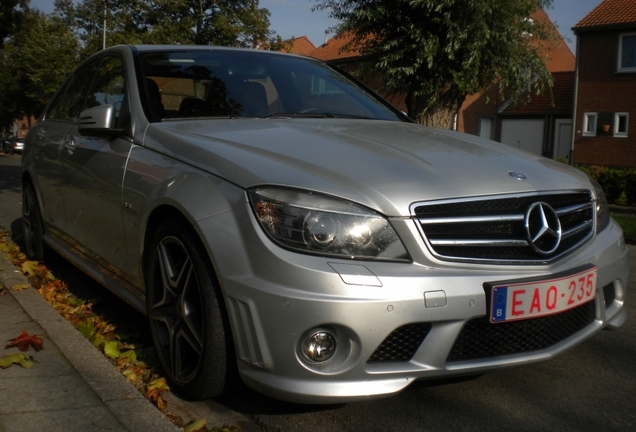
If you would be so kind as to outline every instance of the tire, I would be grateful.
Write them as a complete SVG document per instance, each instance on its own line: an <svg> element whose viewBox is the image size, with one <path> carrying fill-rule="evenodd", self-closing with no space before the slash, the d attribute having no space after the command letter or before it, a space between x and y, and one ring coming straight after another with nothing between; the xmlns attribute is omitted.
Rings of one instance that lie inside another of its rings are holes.
<svg viewBox="0 0 636 432"><path fill-rule="evenodd" d="M190 227L178 220L167 220L158 227L149 244L149 253L145 269L147 314L156 350L171 389L182 398L190 400L203 400L220 395L225 388L228 375L228 352L232 350L229 338L229 327L221 304L222 296L211 265L208 260L198 238Z"/></svg>
<svg viewBox="0 0 636 432"><path fill-rule="evenodd" d="M22 194L22 213L23 235L25 246L25 253L28 258L35 261L44 261L44 232L41 215L35 192L33 185L29 181L25 181L23 185Z"/></svg>

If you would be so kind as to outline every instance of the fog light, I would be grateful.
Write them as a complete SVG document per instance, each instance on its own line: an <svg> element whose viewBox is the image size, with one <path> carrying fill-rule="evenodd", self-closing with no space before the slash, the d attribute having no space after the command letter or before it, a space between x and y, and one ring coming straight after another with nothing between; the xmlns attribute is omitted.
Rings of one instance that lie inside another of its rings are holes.
<svg viewBox="0 0 636 432"><path fill-rule="evenodd" d="M311 363L323 363L332 357L337 347L337 340L333 332L325 328L319 328L307 332L301 342L300 351L303 359Z"/></svg>

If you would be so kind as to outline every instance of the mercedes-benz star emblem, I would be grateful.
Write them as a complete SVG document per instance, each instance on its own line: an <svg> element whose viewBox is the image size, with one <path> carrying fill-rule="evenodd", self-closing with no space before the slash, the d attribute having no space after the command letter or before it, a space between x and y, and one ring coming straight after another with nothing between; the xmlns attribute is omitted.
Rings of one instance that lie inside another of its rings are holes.
<svg viewBox="0 0 636 432"><path fill-rule="evenodd" d="M508 172L508 174L512 177L518 180L526 180L526 176L523 174L519 172L513 171Z"/></svg>
<svg viewBox="0 0 636 432"><path fill-rule="evenodd" d="M544 202L538 202L531 205L528 209L525 215L525 225L528 242L534 251L542 255L548 255L556 251L560 243L562 235L561 225L555 210L548 204Z"/></svg>

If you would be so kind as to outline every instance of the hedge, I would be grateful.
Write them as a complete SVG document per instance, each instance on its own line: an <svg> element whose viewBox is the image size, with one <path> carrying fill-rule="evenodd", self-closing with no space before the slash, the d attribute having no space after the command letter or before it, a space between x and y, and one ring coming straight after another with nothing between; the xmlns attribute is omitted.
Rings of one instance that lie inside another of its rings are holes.
<svg viewBox="0 0 636 432"><path fill-rule="evenodd" d="M602 166L592 165L575 165L580 169L595 179L600 184L604 191L607 199L610 204L618 202L625 204L636 204L636 169L622 169L610 168Z"/></svg>

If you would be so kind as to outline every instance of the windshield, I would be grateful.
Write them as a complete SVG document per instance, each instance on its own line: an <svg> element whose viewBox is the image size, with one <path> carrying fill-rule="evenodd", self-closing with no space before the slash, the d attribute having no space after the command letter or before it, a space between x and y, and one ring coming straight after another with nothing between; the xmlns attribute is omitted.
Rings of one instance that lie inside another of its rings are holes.
<svg viewBox="0 0 636 432"><path fill-rule="evenodd" d="M265 51L198 50L140 53L142 72L146 89L145 97L150 116L156 120L178 118L223 117L297 118L316 117L400 120L396 113L345 76L337 72L320 62L298 57L270 53Z"/></svg>

